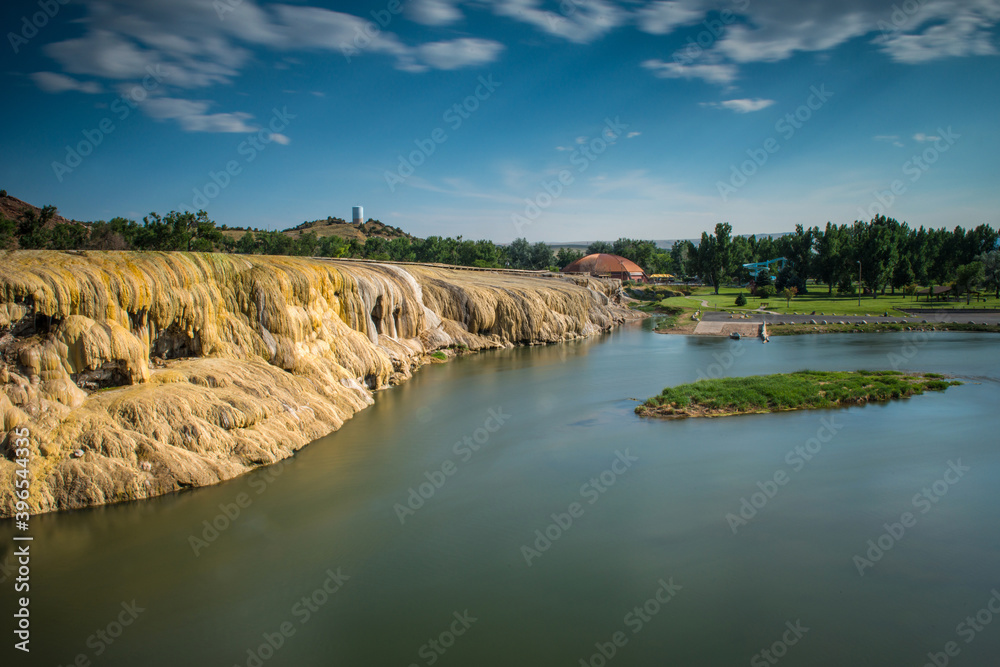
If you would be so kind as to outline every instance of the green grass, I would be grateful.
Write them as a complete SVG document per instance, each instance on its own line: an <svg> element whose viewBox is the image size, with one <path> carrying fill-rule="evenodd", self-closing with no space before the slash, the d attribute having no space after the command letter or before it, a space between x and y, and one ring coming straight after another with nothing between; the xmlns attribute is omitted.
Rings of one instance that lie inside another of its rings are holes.
<svg viewBox="0 0 1000 667"><path fill-rule="evenodd" d="M711 379L664 389L662 393L649 399L635 410L638 415L677 418L695 416L721 416L803 409L830 408L903 398L928 391L942 391L961 382L944 380L939 374L905 374L899 371L871 371L867 370L834 372L808 371L787 374Z"/></svg>
<svg viewBox="0 0 1000 667"><path fill-rule="evenodd" d="M658 321L657 326L657 330L667 330L677 328L681 315L686 312L683 308L669 307L659 308L657 312L661 312L667 316Z"/></svg>
<svg viewBox="0 0 1000 667"><path fill-rule="evenodd" d="M442 361L447 359L447 355L444 352L440 351L434 351L430 356L434 358Z"/></svg>
<svg viewBox="0 0 1000 667"><path fill-rule="evenodd" d="M809 284L809 293L795 298L787 305L785 299L776 297L764 300L768 305L767 310L782 313L792 313L809 314L815 311L826 316L849 315L869 316L881 315L888 310L890 316L902 316L899 307L945 307L950 309L973 308L1000 308L1000 300L992 296L978 302L974 300L968 305L963 301L935 302L917 301L912 297L907 297L898 292L895 296L887 294L877 298L863 297L859 307L857 297L828 295L826 285ZM699 307L701 301L708 301L708 310L723 310L743 312L757 309L763 301L752 296L743 289L732 287L720 288L720 293L716 296L712 287L696 288L690 297L670 297L660 301L659 306L688 307ZM748 305L742 309L735 306L735 298L741 292L747 295Z"/></svg>

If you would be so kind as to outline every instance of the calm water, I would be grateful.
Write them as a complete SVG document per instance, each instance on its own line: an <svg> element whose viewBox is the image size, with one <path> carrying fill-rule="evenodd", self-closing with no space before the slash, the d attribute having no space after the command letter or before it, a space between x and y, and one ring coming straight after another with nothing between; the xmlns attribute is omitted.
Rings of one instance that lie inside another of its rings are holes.
<svg viewBox="0 0 1000 667"><path fill-rule="evenodd" d="M997 336L941 334L913 349L904 347L908 334L774 338L770 344L654 335L646 322L580 343L482 354L423 369L412 381L379 394L375 405L286 463L214 487L140 503L33 518L32 654L16 664L67 665L82 655L94 665L445 665L767 665L923 665L953 642L950 665L995 665L1000 654L1000 615L987 610L993 589L1000 589L1000 419L1000 359ZM970 378L962 387L893 404L844 410L669 422L635 418L633 401L705 374L741 375L802 369L887 368L890 354L908 354L908 367ZM415 512L400 515L412 488L429 496ZM881 539L885 552L868 566L855 560ZM735 524L743 499L761 506L745 524ZM979 612L978 629L959 623ZM223 531L202 534L213 518ZM1 584L9 604L11 581ZM7 525L0 544L11 544Z"/></svg>

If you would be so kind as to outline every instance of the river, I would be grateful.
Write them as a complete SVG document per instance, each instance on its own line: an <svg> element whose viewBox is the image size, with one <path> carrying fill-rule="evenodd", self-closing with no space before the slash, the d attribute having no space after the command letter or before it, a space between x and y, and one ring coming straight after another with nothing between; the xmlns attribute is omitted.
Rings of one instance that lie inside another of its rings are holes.
<svg viewBox="0 0 1000 667"><path fill-rule="evenodd" d="M914 334L824 335L772 338L772 342L654 335L647 320L590 340L472 355L420 370L411 381L378 394L374 405L287 461L216 486L146 501L31 518L31 655L15 664L164 666L195 665L557 666L601 665L925 665L929 653L956 665L994 665L1000 644L1000 597L1000 420L1000 357L994 335L937 333L911 344ZM632 413L637 400L703 375L743 375L810 369L889 368L895 361L901 368L955 374L966 382L945 392L862 408L678 421L642 420ZM13 573L4 572L5 629ZM0 531L9 565L11 529Z"/></svg>

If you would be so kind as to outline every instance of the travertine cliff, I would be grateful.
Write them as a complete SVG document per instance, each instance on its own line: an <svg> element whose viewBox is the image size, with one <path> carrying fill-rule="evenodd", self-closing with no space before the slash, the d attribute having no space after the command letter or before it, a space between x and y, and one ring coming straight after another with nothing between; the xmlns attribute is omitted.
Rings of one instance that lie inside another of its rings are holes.
<svg viewBox="0 0 1000 667"><path fill-rule="evenodd" d="M309 442L339 428L346 419L373 401L372 391L403 380L434 350L463 345L473 350L570 339L602 332L630 315L609 298L616 286L600 281L336 261L191 253L144 253L16 251L0 254L0 516L14 514L14 428L30 430L31 512L43 512L154 496L187 487L211 484L287 457Z"/></svg>

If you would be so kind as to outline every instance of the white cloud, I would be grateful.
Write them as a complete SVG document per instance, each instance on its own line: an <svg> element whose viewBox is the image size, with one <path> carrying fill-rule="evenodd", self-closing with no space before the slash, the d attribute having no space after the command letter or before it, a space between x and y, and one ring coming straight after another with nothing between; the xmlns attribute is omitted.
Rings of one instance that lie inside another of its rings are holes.
<svg viewBox="0 0 1000 667"><path fill-rule="evenodd" d="M626 134L626 138L629 139L639 136L643 133L639 131L633 131Z"/></svg>
<svg viewBox="0 0 1000 667"><path fill-rule="evenodd" d="M150 116L157 119L175 119L185 130L193 132L232 132L247 133L257 131L257 127L247 122L253 115L240 112L207 114L210 102L161 97L153 97L141 103L141 108Z"/></svg>
<svg viewBox="0 0 1000 667"><path fill-rule="evenodd" d="M90 81L79 81L66 75L50 72L37 72L30 75L32 79L40 89L46 92L53 93L57 93L69 91L73 91L91 94L96 94L103 91L103 87L96 82Z"/></svg>
<svg viewBox="0 0 1000 667"><path fill-rule="evenodd" d="M270 133L270 139L275 142L282 145L287 145L291 142L290 138L283 134L279 133Z"/></svg>
<svg viewBox="0 0 1000 667"><path fill-rule="evenodd" d="M636 22L640 30L652 34L662 35L672 33L676 27L698 22L706 15L699 0L692 2L684 2L669 0L656 0L636 11Z"/></svg>
<svg viewBox="0 0 1000 667"><path fill-rule="evenodd" d="M891 143L893 146L902 148L905 145L898 139L900 139L898 135L877 135L872 138L876 141L885 142Z"/></svg>
<svg viewBox="0 0 1000 667"><path fill-rule="evenodd" d="M650 59L641 63L642 67L651 71L656 77L665 78L702 79L709 83L720 84L729 84L736 79L737 69L735 65L724 63L706 63L684 64L676 62L667 62L657 59Z"/></svg>
<svg viewBox="0 0 1000 667"><path fill-rule="evenodd" d="M883 40L883 48L894 61L910 64L916 64L947 57L959 57L979 55L994 55L998 52L993 43L992 29L1000 19L1000 3L983 3L985 11L970 9L963 10L952 16L944 23L931 26L920 34L894 33Z"/></svg>
<svg viewBox="0 0 1000 667"><path fill-rule="evenodd" d="M626 13L616 5L606 0L567 0L557 5L560 9L559 13L541 9L539 0L497 0L493 6L496 14L527 23L548 34L577 43L589 43L624 23L627 17Z"/></svg>
<svg viewBox="0 0 1000 667"><path fill-rule="evenodd" d="M392 57L396 69L413 72L479 66L497 59L505 47L498 42L471 37L409 46L385 27L371 35L372 20L319 7L278 4L260 6L253 0L242 0L238 5L202 0L175 0L169 3L152 3L145 0L85 0L87 14L77 22L83 26L83 35L45 46L45 53L59 63L65 73L41 72L32 77L38 87L48 92L100 92L99 82L82 82L66 74L75 74L135 84L145 78L153 67L160 74L156 99L141 107L154 118L176 120L185 131L214 132L241 132L251 130L251 115L240 111L207 113L207 102L180 99L177 89L192 89L232 83L253 56L249 45L279 51L317 49L336 52L352 58L381 53ZM450 0L423 0L424 19L434 14L439 22L445 19ZM286 56L278 63L283 66L296 65L296 59Z"/></svg>
<svg viewBox="0 0 1000 667"><path fill-rule="evenodd" d="M451 0L411 0L407 5L408 15L411 19L421 24L435 26L448 25L461 19L463 15Z"/></svg>
<svg viewBox="0 0 1000 667"><path fill-rule="evenodd" d="M417 60L435 69L450 70L465 67L472 67L495 61L505 47L500 43L490 40L471 38L463 38L450 41L435 42L421 45L415 48L413 53Z"/></svg>
<svg viewBox="0 0 1000 667"><path fill-rule="evenodd" d="M701 106L726 109L734 111L738 113L748 113L758 111L773 105L775 100L756 98L752 99L746 98L742 99L736 99L719 102L713 102L701 103Z"/></svg>
<svg viewBox="0 0 1000 667"><path fill-rule="evenodd" d="M917 133L913 135L913 139L918 142L923 143L928 142L939 141L941 138L935 135L927 135L923 133Z"/></svg>

